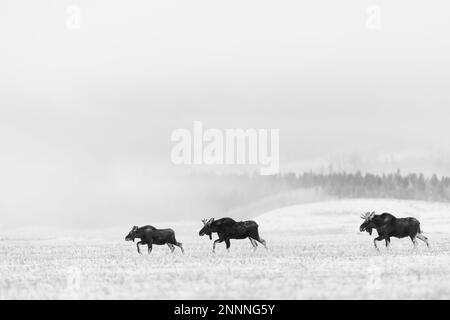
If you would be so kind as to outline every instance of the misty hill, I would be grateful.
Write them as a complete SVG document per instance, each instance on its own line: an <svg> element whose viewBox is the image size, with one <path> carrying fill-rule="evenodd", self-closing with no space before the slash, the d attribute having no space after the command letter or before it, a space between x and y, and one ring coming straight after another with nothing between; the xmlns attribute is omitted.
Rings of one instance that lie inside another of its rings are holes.
<svg viewBox="0 0 450 320"><path fill-rule="evenodd" d="M389 212L398 217L414 217L420 220L425 233L434 232L432 233L447 232L450 228L450 203L442 203L412 200L380 199L344 199L342 200L336 200L305 204L295 205L276 209L263 214L255 218L260 226L261 230L270 231L293 231L300 232L311 235L327 233L328 234L360 234L358 227L362 220L359 218L362 212L372 210L378 213Z"/></svg>
<svg viewBox="0 0 450 320"><path fill-rule="evenodd" d="M347 173L347 172L323 174L307 172L301 174L287 173L271 176L263 176L256 174L237 174L221 175L200 173L193 177L198 184L208 186L207 190L204 194L204 198L209 204L210 214L217 214L230 213L238 217L253 216L272 209L296 204L334 199L354 198L399 199L446 202L450 202L450 178L434 175L427 177L422 174L414 174L402 175L399 171L395 173L376 175L378 174Z"/></svg>

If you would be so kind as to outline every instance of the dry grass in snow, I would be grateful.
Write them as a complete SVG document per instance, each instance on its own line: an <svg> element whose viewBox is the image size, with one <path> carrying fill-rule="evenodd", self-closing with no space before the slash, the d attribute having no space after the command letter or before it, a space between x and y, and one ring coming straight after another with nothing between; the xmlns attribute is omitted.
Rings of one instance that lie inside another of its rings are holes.
<svg viewBox="0 0 450 320"><path fill-rule="evenodd" d="M446 204L389 200L344 200L287 207L270 212L254 219L259 223L261 236L268 241L269 252L260 247L254 252L248 240L232 240L231 252L227 253L223 243L218 246L216 254L211 253L212 242L197 235L202 223L174 224L178 240L184 243L186 254L182 255L178 248L173 255L167 246L155 246L151 255L138 255L134 244L122 241L127 229L111 237L90 239L23 239L17 237L3 237L0 241L0 299L252 299L450 299L450 206ZM415 252L409 239L393 239L389 253L380 242L381 253L373 250L372 237L358 232L360 212L371 209L381 211L387 210L398 216L414 216L419 218L431 244L430 250L422 242Z"/></svg>

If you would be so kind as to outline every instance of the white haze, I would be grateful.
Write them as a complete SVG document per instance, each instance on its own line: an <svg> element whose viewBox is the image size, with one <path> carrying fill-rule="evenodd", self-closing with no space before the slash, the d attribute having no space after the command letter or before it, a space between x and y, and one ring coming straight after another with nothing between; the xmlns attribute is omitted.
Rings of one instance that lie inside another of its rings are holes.
<svg viewBox="0 0 450 320"><path fill-rule="evenodd" d="M207 211L209 207L202 190L196 190L183 175L193 168L175 167L170 163L171 133L176 128L192 129L193 121L200 120L210 128L280 128L280 165L282 171L325 170L332 164L335 170L383 172L397 170L449 174L450 146L445 140L450 134L448 123L450 95L450 26L448 1L342 1L322 0L313 2L244 0L214 1L132 1L102 0L55 1L5 1L0 4L0 227L24 225L77 226L131 224L149 221L197 217L196 211ZM381 30L366 29L367 7L375 4L381 8ZM81 10L81 29L66 29L67 6L77 4Z"/></svg>

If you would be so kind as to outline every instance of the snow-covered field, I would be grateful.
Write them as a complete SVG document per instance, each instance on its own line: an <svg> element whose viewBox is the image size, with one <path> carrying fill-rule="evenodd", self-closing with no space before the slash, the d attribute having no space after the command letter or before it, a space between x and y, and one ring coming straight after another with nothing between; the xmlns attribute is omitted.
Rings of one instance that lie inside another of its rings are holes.
<svg viewBox="0 0 450 320"><path fill-rule="evenodd" d="M138 255L134 244L122 240L130 227L119 230L100 230L94 234L48 237L48 233L41 236L27 232L0 230L0 299L65 299L69 298L96 299L317 299L450 299L450 204L411 201L369 200L345 200L305 204L278 209L254 218L260 224L260 234L268 242L269 252L260 247L254 252L248 239L232 241L230 254L226 252L224 244L220 244L215 255L211 253L212 242L197 235L202 222L183 222L167 224L149 223L159 227L174 227L178 240L184 244L186 251L185 256L177 249L173 255L167 246L155 246L151 255ZM393 239L389 253L380 241L381 252L374 251L371 236L359 232L360 214L368 210L387 211L399 217L413 216L419 219L426 236L430 238L431 250L421 243L415 252L409 239Z"/></svg>

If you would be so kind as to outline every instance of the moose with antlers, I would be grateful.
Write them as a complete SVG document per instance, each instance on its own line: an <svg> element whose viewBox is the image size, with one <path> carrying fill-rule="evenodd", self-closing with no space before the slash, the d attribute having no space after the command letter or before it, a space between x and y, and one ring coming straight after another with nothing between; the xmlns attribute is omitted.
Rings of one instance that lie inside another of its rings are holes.
<svg viewBox="0 0 450 320"><path fill-rule="evenodd" d="M389 247L391 237L402 238L410 236L415 249L418 245L417 238L425 242L429 248L428 238L422 235L420 227L420 222L416 219L411 217L403 218L397 218L391 214L385 213L378 215L373 212L367 212L360 217L364 220L360 227L361 232L367 231L371 235L372 233L372 229L376 229L379 235L374 240L374 245L377 250L379 250L375 241L380 241L385 240L387 249Z"/></svg>
<svg viewBox="0 0 450 320"><path fill-rule="evenodd" d="M257 242L261 243L267 250L266 241L260 238L258 230L258 224L254 221L245 221L237 222L230 218L223 218L216 220L214 218L208 219L210 220L204 219L202 221L204 225L202 229L200 230L199 235L200 236L208 235L211 240L212 238L212 233L218 233L219 239L215 240L213 244L213 252L215 252L215 247L217 243L225 242L227 250L229 251L230 245L230 239L242 239L249 238L249 239L255 250L256 250L257 246Z"/></svg>

